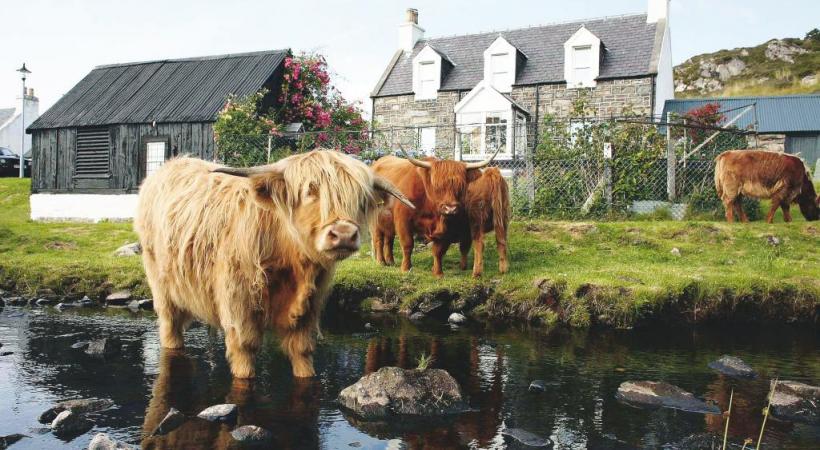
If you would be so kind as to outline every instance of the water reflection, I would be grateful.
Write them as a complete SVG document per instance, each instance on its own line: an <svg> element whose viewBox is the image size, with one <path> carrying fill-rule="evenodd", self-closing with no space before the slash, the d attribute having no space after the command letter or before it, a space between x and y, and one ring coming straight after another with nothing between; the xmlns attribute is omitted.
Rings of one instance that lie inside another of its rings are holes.
<svg viewBox="0 0 820 450"><path fill-rule="evenodd" d="M737 442L758 433L769 379L775 376L817 384L820 379L817 330L641 330L629 332L554 332L549 334L513 329L478 328L453 330L442 324L417 324L390 318L335 317L325 323L325 338L314 355L318 377L308 381L294 379L274 337L268 335L257 363L258 378L253 382L233 382L225 359L223 337L204 326L188 331L185 351L159 350L154 317L125 313L41 313L7 308L0 312L0 343L13 354L0 360L0 434L24 433L33 436L14 444L17 449L85 448L94 433L102 431L147 449L234 448L229 426L192 418L166 436L149 436L172 406L192 417L207 406L225 402L239 404L238 425L253 424L271 430L275 449L345 448L350 444L376 449L396 446L398 442L410 449L503 448L502 429L515 426L553 439L560 448L656 448L699 432L723 433L723 418L668 410L643 410L621 405L613 397L620 382L630 379L666 380L728 409L729 392L735 388L730 436ZM473 410L444 421L375 423L363 422L340 411L335 400L339 391L365 374L390 365L413 369L422 353L433 357L432 366L448 370L460 383ZM94 430L67 443L37 432L36 417L58 399L96 397L113 399L116 407L93 416ZM815 448L820 438L820 429L771 420L767 425L768 448ZM705 365L726 352L742 357L762 374L756 381L733 380L713 373ZM92 359L68 348L75 341L101 337L118 338L123 346L120 356L107 360ZM546 380L546 393L527 392L532 379ZM364 320L374 323L380 332L365 334Z"/></svg>

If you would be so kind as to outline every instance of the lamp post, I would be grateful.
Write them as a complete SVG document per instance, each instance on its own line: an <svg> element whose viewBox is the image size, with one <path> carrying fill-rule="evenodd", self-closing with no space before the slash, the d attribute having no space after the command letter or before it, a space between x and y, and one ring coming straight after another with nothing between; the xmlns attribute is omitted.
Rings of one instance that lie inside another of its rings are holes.
<svg viewBox="0 0 820 450"><path fill-rule="evenodd" d="M24 62L22 67L16 71L21 73L22 77L23 93L22 98L21 121L22 132L19 168L19 178L24 178L24 170L25 162L24 164L25 142L25 117L26 95L26 87L25 83L27 74L32 73L26 67Z"/></svg>

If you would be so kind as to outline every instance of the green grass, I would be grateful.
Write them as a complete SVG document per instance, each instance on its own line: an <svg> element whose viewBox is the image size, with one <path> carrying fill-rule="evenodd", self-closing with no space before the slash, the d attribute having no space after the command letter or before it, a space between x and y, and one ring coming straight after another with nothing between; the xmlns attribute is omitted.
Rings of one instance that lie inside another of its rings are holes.
<svg viewBox="0 0 820 450"><path fill-rule="evenodd" d="M511 271L503 276L498 274L494 237L487 238L484 278L476 280L458 269L458 249L452 246L445 259L443 280L431 277L431 251L424 249L415 252L412 272L404 274L395 267L379 267L369 257L369 246L340 265L335 280L341 292L373 292L407 310L419 302L439 294L475 301L473 314L511 318L526 318L546 323L565 322L575 325L598 323L626 327L662 316L696 321L707 318L724 317L735 313L782 321L814 321L820 302L820 223L806 223L798 211L792 224L776 223L727 224L719 221L640 221L584 223L537 220L513 222L509 235ZM7 288L30 292L45 286L59 292L83 292L98 295L116 288L129 288L149 296L138 257L112 257L111 252L122 244L136 240L130 223L40 223L28 221L28 181L1 179L0 190L0 279ZM540 294L533 281L545 278L544 286L551 286L546 294ZM776 236L782 244L771 246L766 236ZM671 249L678 248L681 256L672 255Z"/></svg>

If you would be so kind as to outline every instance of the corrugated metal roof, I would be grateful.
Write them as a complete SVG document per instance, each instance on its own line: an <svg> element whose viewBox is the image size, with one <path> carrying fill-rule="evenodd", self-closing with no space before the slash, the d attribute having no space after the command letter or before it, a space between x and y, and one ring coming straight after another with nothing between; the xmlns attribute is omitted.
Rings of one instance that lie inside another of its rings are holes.
<svg viewBox="0 0 820 450"><path fill-rule="evenodd" d="M718 103L722 111L735 110L725 113L727 122L741 112L743 107L749 105L755 105L755 111L747 113L736 122L737 127L743 129L751 128L756 117L758 124L758 133L814 132L820 132L820 95L789 95L782 96L735 97L667 100L664 107L664 117L667 112L683 114L694 108L700 107L708 103Z"/></svg>
<svg viewBox="0 0 820 450"><path fill-rule="evenodd" d="M183 122L201 122L214 121L228 95L246 96L258 91L271 76L290 51L285 49L270 51L98 66L94 69L27 129L31 130L50 128L103 125L121 123Z"/></svg>
<svg viewBox="0 0 820 450"><path fill-rule="evenodd" d="M419 41L410 56L398 58L393 68L374 93L374 97L397 95L412 93L412 59L428 44L449 58L455 65L443 81L440 90L470 90L483 79L483 52L501 35L527 57L523 66L516 75L516 85L564 82L564 44L582 25L602 40L604 51L599 78L617 78L647 75L657 71L651 65L656 36L657 23L647 23L645 14L634 15L584 20L573 22L486 33L428 39Z"/></svg>

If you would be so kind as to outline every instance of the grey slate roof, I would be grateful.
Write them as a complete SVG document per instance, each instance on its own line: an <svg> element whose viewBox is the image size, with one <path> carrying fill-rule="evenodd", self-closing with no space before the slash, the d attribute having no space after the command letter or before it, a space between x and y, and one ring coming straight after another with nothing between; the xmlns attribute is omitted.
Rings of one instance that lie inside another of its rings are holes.
<svg viewBox="0 0 820 450"><path fill-rule="evenodd" d="M0 109L0 125L2 125L6 123L13 116L16 109L14 108L2 108L4 109Z"/></svg>
<svg viewBox="0 0 820 450"><path fill-rule="evenodd" d="M564 82L564 43L583 25L600 39L605 49L599 79L632 77L657 73L652 63L656 37L656 28L662 24L646 24L646 14L634 15L585 20L573 22L478 34L427 39L417 43L411 55L399 57L389 74L373 93L374 97L408 94L412 93L412 58L428 44L445 55L456 65L442 81L441 90L470 90L483 79L483 53L500 35L527 56L522 68L516 75L516 85L525 85Z"/></svg>
<svg viewBox="0 0 820 450"><path fill-rule="evenodd" d="M126 123L176 122L201 122L214 121L229 94L244 96L257 92L282 63L289 50L270 51L180 59L98 66L93 70L30 126L27 130Z"/></svg>
<svg viewBox="0 0 820 450"><path fill-rule="evenodd" d="M700 107L708 103L719 103L722 111L735 110L725 113L726 121L730 120L742 110L747 105L755 104L756 115L758 122L758 133L814 132L820 132L820 95L801 95L715 98L667 100L664 107L664 114L671 111L679 114L683 114L694 108ZM756 118L754 112L749 112L741 117L735 124L738 128L745 129L751 126Z"/></svg>

